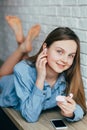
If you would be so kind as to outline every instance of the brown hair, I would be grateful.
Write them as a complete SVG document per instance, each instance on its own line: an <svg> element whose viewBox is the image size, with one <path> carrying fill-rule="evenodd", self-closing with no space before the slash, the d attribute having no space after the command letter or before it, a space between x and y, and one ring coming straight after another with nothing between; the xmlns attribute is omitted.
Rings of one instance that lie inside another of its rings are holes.
<svg viewBox="0 0 87 130"><path fill-rule="evenodd" d="M86 111L86 104L85 97L84 88L82 80L80 65L80 41L78 37L75 33L75 32L70 29L71 28L65 27L61 27L54 29L47 37L44 42L43 44L46 43L48 49L55 41L64 40L74 40L76 42L77 46L77 51L72 65L69 69L65 71L65 76L67 83L66 93L68 94L72 92L74 95L74 97L73 97L77 104L79 104L83 109L85 113ZM30 57L29 60L35 63L37 58L37 57L42 50L43 49L43 45L42 45L39 52L34 56Z"/></svg>

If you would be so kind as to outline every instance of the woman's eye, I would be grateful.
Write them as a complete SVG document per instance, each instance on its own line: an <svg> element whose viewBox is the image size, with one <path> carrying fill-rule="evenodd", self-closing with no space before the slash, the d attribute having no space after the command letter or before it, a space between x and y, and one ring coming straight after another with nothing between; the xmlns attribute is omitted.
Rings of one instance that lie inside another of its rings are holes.
<svg viewBox="0 0 87 130"><path fill-rule="evenodd" d="M73 55L68 56L73 59L74 59L75 56Z"/></svg>
<svg viewBox="0 0 87 130"><path fill-rule="evenodd" d="M58 50L56 51L60 54L64 53L60 50Z"/></svg>

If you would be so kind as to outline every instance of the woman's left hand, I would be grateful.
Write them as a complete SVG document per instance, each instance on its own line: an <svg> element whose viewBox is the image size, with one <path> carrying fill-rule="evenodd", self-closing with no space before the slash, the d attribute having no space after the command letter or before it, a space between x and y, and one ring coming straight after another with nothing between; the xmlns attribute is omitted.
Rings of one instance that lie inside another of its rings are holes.
<svg viewBox="0 0 87 130"><path fill-rule="evenodd" d="M68 96L66 98L65 96L66 102L65 103L63 102L57 102L57 104L60 108L61 110L61 114L66 117L73 117L73 113L75 109L76 105L75 101L71 98Z"/></svg>

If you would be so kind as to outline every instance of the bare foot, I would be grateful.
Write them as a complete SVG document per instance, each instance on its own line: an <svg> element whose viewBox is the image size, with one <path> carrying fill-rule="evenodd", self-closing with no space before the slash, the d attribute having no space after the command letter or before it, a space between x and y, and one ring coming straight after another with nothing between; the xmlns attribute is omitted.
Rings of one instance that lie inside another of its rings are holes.
<svg viewBox="0 0 87 130"><path fill-rule="evenodd" d="M30 29L26 38L23 44L20 45L20 47L21 47L23 52L26 53L30 52L32 49L32 42L39 34L41 28L39 24L36 25L31 27L31 29Z"/></svg>
<svg viewBox="0 0 87 130"><path fill-rule="evenodd" d="M14 16L6 16L5 18L8 23L13 30L15 34L17 42L18 42L18 44L22 43L24 39L23 31L21 21L18 17Z"/></svg>
<svg viewBox="0 0 87 130"><path fill-rule="evenodd" d="M27 38L26 38L28 41L32 41L34 39L38 36L41 28L39 24L35 24L37 25L32 26L28 33Z"/></svg>

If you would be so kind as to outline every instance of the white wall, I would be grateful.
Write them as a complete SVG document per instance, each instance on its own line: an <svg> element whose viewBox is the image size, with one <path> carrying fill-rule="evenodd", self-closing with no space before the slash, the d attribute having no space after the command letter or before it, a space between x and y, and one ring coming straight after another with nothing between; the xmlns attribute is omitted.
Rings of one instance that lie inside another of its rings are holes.
<svg viewBox="0 0 87 130"><path fill-rule="evenodd" d="M45 1L39 0L0 0L0 59L4 59L4 60L14 51L17 46L15 38L12 31L8 25L5 20L5 16L10 14L11 15L15 15L19 17L22 21L22 22L24 33L26 36L30 27L35 24L38 23L41 25L41 31L39 36L33 43L33 50L31 54L31 55L36 53L40 47L44 39L50 31L56 27L61 26L67 26L71 28L76 32L79 37L81 41L81 62L82 74L85 87L86 97L87 100L87 0L43 0Z"/></svg>

